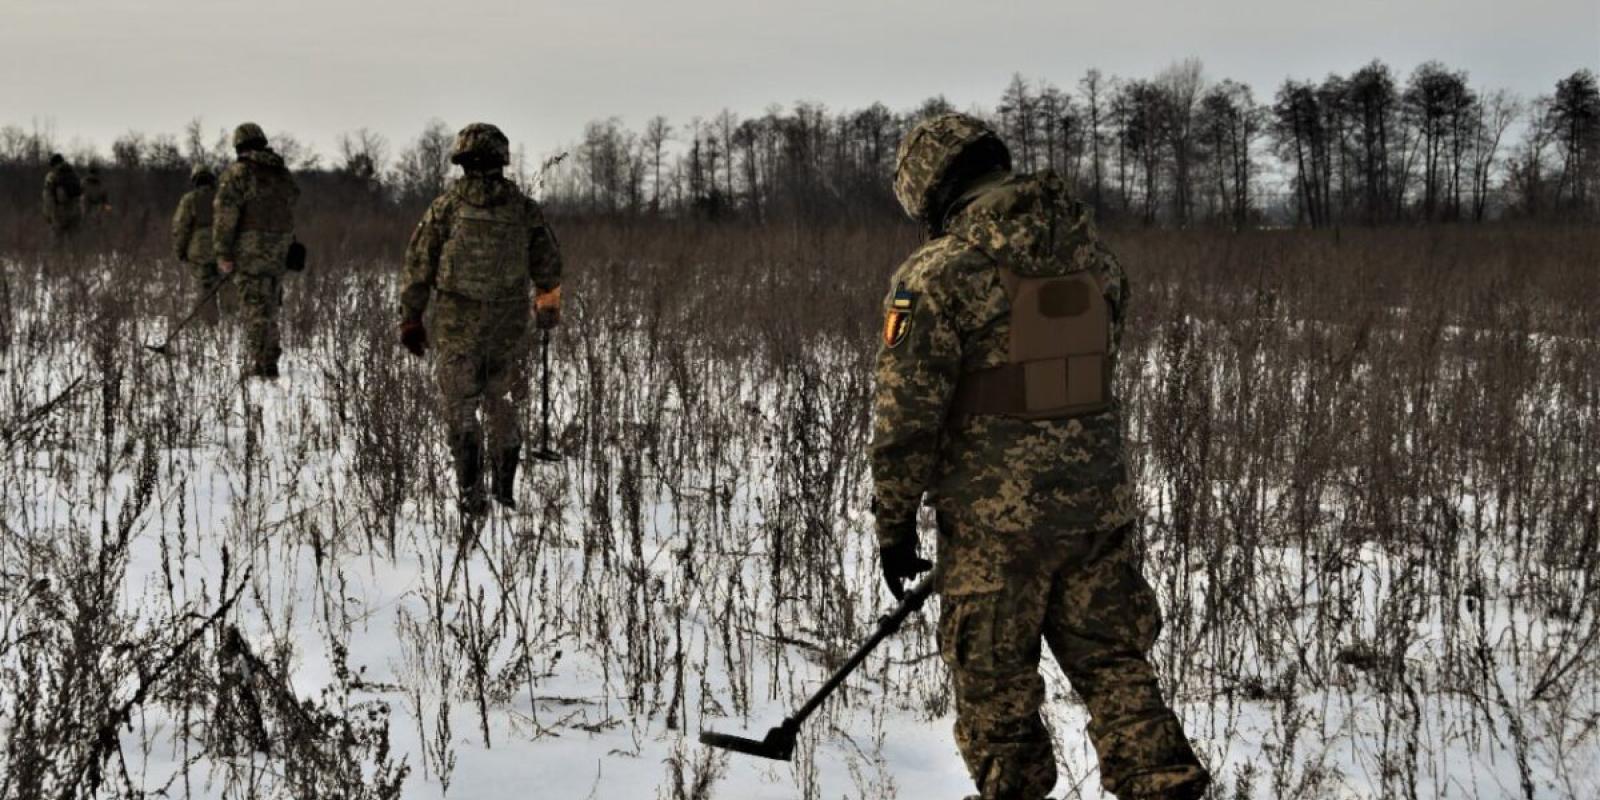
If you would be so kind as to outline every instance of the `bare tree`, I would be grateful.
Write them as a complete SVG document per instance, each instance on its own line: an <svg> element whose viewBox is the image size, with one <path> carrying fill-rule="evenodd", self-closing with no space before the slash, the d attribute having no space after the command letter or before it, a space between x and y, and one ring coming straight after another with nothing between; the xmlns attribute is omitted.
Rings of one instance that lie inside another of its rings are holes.
<svg viewBox="0 0 1600 800"><path fill-rule="evenodd" d="M652 172L651 213L659 216L663 192L662 167L665 144L672 138L672 127L664 116L656 115L645 124L644 140L649 156Z"/></svg>
<svg viewBox="0 0 1600 800"><path fill-rule="evenodd" d="M1090 202L1098 212L1103 204L1103 171L1104 161L1102 154L1103 133L1102 135L1103 100L1106 89L1105 81L1099 69L1090 68L1078 84L1086 105L1087 115L1087 138L1091 161L1091 185Z"/></svg>
<svg viewBox="0 0 1600 800"><path fill-rule="evenodd" d="M1182 228L1189 223L1193 208L1191 170L1194 159L1194 122L1205 83L1202 64L1197 58L1189 58L1162 71L1154 81L1163 102L1162 127L1172 159L1173 177L1172 195L1174 223Z"/></svg>
<svg viewBox="0 0 1600 800"><path fill-rule="evenodd" d="M447 185L452 166L449 160L453 139L450 130L442 120L434 119L428 122L424 129L412 143L399 154L391 180L403 196L415 200L428 201L443 192Z"/></svg>

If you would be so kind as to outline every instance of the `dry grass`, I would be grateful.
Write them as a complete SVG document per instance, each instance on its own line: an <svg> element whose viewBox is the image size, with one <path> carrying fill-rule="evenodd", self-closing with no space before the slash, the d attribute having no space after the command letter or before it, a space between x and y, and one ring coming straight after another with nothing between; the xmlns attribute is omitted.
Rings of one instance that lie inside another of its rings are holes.
<svg viewBox="0 0 1600 800"><path fill-rule="evenodd" d="M170 361L144 350L182 310L181 272L140 236L104 260L15 246L0 299L0 509L0 731L0 797L130 796L157 788L123 765L160 746L223 769L240 793L388 797L406 776L389 747L390 706L403 707L426 751L411 770L448 785L462 736L492 744L571 731L696 731L707 717L745 716L798 696L860 636L886 602L872 567L864 449L877 314L890 269L917 241L910 228L825 229L567 222L558 228L569 257L569 319L556 338L559 466L529 471L518 513L465 538L449 511L450 479L426 371L394 345L393 271L409 221L372 214L343 229L330 217L303 233L318 261L289 285L285 318L292 390L241 387L233 378L234 330L194 331ZM1142 539L1168 622L1155 658L1221 782L1217 793L1321 798L1360 778L1383 796L1416 796L1439 786L1464 752L1514 759L1526 796L1591 789L1597 711L1600 395L1595 229L1489 227L1246 234L1119 232L1110 235L1135 284L1121 377L1137 474L1151 514ZM877 761L891 714L948 712L949 697L925 620L870 665L804 741L794 780L803 797L819 796L815 748L839 729L876 732L851 762L858 797L894 794ZM350 648L375 613L347 600L366 574L389 570L412 576L412 601L391 615L404 653L391 678ZM713 798L724 764L684 748L669 759L660 797ZM547 689L577 663L600 672L600 693L569 711ZM295 665L311 657L335 666L321 694L294 688ZM1272 745L1247 769L1236 743L1255 738ZM145 710L173 724L141 731Z"/></svg>

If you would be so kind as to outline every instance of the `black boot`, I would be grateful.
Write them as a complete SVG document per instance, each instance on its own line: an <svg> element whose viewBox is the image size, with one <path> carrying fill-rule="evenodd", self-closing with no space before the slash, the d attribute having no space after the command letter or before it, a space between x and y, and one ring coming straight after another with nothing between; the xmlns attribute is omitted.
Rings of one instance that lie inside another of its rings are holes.
<svg viewBox="0 0 1600 800"><path fill-rule="evenodd" d="M520 462L520 444L501 449L492 465L492 487L495 501L506 508L515 509L515 478Z"/></svg>
<svg viewBox="0 0 1600 800"><path fill-rule="evenodd" d="M451 447L457 479L459 497L458 504L462 513L471 516L481 515L487 511L487 503L482 484L482 446L477 433L461 434L452 443Z"/></svg>

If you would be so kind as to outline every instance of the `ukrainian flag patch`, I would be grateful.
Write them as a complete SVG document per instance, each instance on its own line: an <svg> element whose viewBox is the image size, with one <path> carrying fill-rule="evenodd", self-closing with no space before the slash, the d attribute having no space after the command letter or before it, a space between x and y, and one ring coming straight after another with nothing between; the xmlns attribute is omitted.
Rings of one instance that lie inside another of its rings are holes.
<svg viewBox="0 0 1600 800"><path fill-rule="evenodd" d="M892 350L906 338L917 295L900 284L896 289L886 312L883 334L884 345Z"/></svg>

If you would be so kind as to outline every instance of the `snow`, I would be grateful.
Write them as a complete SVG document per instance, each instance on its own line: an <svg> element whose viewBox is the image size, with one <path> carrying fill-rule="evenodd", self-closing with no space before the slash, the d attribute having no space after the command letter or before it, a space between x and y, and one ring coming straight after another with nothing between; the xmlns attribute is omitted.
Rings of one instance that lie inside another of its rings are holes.
<svg viewBox="0 0 1600 800"><path fill-rule="evenodd" d="M705 389L718 395L724 447L708 462L701 442L663 441L660 452L637 458L585 429L594 365L568 335L558 348L557 426L566 461L525 468L518 513L496 509L451 583L460 529L450 508L446 457L436 422L427 421L391 544L382 537L386 516L360 478L357 422L334 407L357 402L341 374L376 345L291 340L281 381L231 383L238 337L227 327L188 336L170 364L125 342L119 350L148 383L121 387L127 407L118 444L169 423L194 439L160 451L156 499L135 526L121 593L124 611L150 623L177 607L213 608L223 584L222 548L229 550L231 580L251 569L243 602L231 617L260 656L289 663L290 689L302 699L340 688L339 644L366 688L350 688L349 702L387 701L394 756L410 766L406 798L671 798L674 760L689 777L713 769L712 798L960 798L972 789L951 739L950 698L932 640L931 607L879 653L807 729L793 765L708 753L694 741L701 728L758 736L784 718L829 672L814 648L777 642L780 636L846 652L890 603L872 571L859 455L827 496L850 499L847 519L828 519L823 540L785 539L800 554L841 542L830 580L847 589L853 609L806 601L819 588L791 572L779 599L770 577L775 527L807 524L800 488L818 477L786 458L780 392L734 376ZM1171 625L1156 656L1189 732L1232 796L1377 797L1395 790L1397 771L1414 775L1418 797L1520 797L1509 715L1483 683L1473 687L1447 669L1445 626L1471 623L1471 614L1440 599L1413 614L1403 687L1349 667L1291 678L1301 654L1275 648L1336 646L1304 610L1322 601L1321 566L1287 542L1259 564L1260 602L1280 615L1263 649L1247 631L1207 632ZM95 531L133 489L136 446L118 455L109 484L99 485L92 423L97 419L97 386L74 400L41 448L9 451L2 523L31 546L68 531ZM274 759L263 755L185 760L196 748L171 704L147 704L120 736L136 786L197 798L244 796L273 784ZM1592 685L1574 695L1574 708L1552 708L1528 697L1528 670L1498 660L1493 674L1531 738L1530 763L1539 797L1600 797L1599 698ZM1366 542L1337 575L1360 584L1337 642L1373 641L1414 556ZM1057 795L1101 797L1082 708L1048 659L1049 717L1062 767ZM7 357L6 367L24 375L12 409L36 406L95 368L90 346L60 341ZM1519 578L1504 555L1463 552L1495 578L1482 633L1492 649L1514 628L1528 641L1561 636L1563 622L1533 617L1508 599ZM1149 576L1170 609L1177 589L1205 593L1208 573L1165 543L1154 541ZM643 392L610 391L623 427L648 425L660 409L706 415L653 375L630 379L671 396L654 406ZM464 640L491 628L501 636L485 645L491 699L485 739ZM1187 662L1182 637L1240 636L1239 663ZM401 361L399 380L423 397L430 390L422 365ZM1408 764L1394 761L1411 725L1421 746ZM638 470L640 497L626 497L629 469ZM1264 682L1256 696L1233 680L1246 675ZM601 360L612 368L630 356L625 345ZM1396 716L1396 695L1410 692L1408 716ZM1145 487L1153 509L1160 509L1161 487ZM680 650L685 672L679 688L673 664ZM0 727L12 715L0 690ZM410 408L410 395L378 399Z"/></svg>

